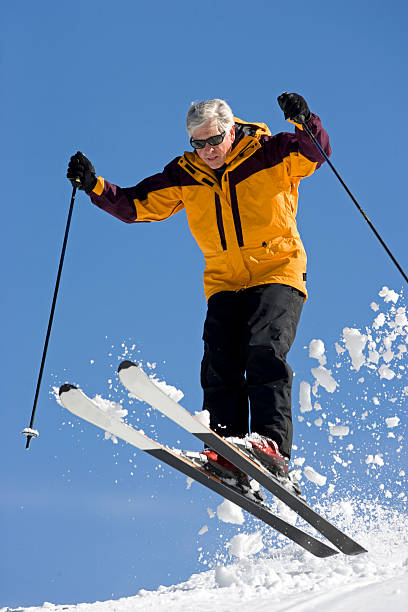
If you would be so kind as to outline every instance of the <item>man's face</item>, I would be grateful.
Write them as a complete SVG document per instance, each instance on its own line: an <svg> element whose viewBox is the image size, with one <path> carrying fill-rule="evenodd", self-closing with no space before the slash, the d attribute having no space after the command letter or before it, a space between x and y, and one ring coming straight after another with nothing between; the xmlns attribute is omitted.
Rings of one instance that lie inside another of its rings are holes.
<svg viewBox="0 0 408 612"><path fill-rule="evenodd" d="M206 143L205 148L195 150L197 154L211 169L217 169L224 165L227 156L232 149L232 145L235 139L235 126L232 126L230 132L226 134L223 141L218 145L212 146ZM195 139L206 139L210 137L221 133L216 118L214 118L209 120L204 124L195 130L191 136Z"/></svg>

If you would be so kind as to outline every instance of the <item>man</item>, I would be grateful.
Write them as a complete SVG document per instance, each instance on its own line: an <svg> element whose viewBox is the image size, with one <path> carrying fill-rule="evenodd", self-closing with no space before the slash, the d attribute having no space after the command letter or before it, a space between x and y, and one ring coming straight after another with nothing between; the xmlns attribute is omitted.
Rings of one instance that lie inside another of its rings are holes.
<svg viewBox="0 0 408 612"><path fill-rule="evenodd" d="M127 223L147 222L163 220L185 208L190 228L205 257L204 284L208 307L203 336L204 346L201 375L204 398L203 408L209 410L211 427L222 436L245 438L250 451L278 476L287 476L292 440L291 397L292 371L285 359L294 339L306 293L306 256L296 225L299 182L322 164L324 159L302 127L305 122L327 154L331 153L328 137L318 117L311 113L303 96L285 93L277 99L287 119L296 125L295 133L282 133L272 136L267 126L261 123L249 123L234 117L227 102L216 99L190 105L186 122L193 152L186 152L169 163L162 172L145 179L132 188L121 188L97 176L91 163L80 151L70 159L67 176L72 182L87 192L94 204ZM236 468L209 448L204 453L211 468L222 475L240 475ZM249 435L249 406L253 434Z"/></svg>

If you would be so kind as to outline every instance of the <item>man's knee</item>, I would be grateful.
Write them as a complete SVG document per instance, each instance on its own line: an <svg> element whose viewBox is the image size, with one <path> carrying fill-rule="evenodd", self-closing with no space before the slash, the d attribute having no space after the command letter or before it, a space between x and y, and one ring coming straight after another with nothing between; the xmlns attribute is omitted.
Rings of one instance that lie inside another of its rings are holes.
<svg viewBox="0 0 408 612"><path fill-rule="evenodd" d="M206 342L201 367L201 384L204 389L208 387L241 387L244 381L244 370L242 361L237 354L233 355L230 351L225 351L213 349L212 350Z"/></svg>
<svg viewBox="0 0 408 612"><path fill-rule="evenodd" d="M266 347L258 346L256 347L251 347L248 353L247 365L246 372L248 385L264 384L279 381L283 381L289 384L291 383L293 374L291 369L284 356L279 354L273 347Z"/></svg>

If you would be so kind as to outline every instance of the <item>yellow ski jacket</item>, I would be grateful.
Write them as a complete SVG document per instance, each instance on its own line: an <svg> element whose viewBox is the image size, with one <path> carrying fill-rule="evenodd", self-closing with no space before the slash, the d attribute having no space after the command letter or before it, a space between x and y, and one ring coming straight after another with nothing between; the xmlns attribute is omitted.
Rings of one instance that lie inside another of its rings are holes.
<svg viewBox="0 0 408 612"><path fill-rule="evenodd" d="M235 145L226 160L225 170L220 178L193 152L187 152L171 161L162 172L145 179L132 188L121 188L99 177L90 197L94 204L127 223L148 222L163 220L185 208L190 229L205 257L204 287L207 300L214 294L221 291L236 291L258 285L273 283L281 283L295 287L306 295L306 255L296 225L299 181L303 178L311 175L325 160L300 125L296 125L295 133L282 133L272 136L267 126L261 123L249 123L236 118L236 137ZM328 135L322 127L319 117L312 115L308 126L327 154L331 153Z"/></svg>

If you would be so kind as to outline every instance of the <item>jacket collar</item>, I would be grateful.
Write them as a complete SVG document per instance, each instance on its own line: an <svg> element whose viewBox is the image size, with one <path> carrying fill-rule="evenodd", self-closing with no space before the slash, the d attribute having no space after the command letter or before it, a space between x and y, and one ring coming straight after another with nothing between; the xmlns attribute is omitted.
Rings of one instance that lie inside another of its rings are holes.
<svg viewBox="0 0 408 612"><path fill-rule="evenodd" d="M229 154L226 159L227 170L234 169L261 147L260 141L261 135L270 135L271 133L268 127L262 123L252 123L246 122L238 118L234 118L237 130L240 134L240 138ZM180 159L179 164L190 174L197 180L212 187L218 187L218 182L215 173L206 163L202 161L195 151L186 151Z"/></svg>

